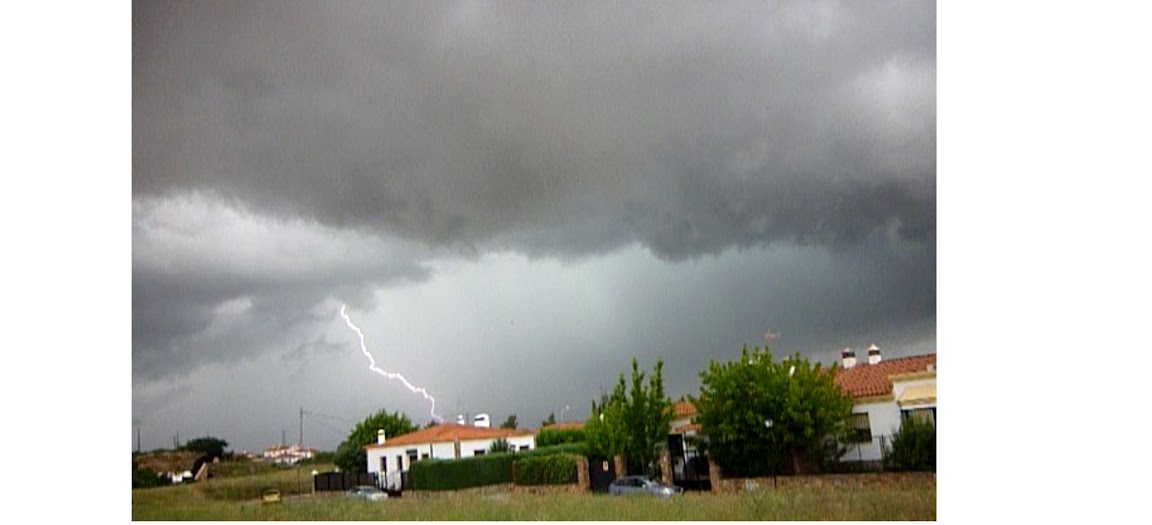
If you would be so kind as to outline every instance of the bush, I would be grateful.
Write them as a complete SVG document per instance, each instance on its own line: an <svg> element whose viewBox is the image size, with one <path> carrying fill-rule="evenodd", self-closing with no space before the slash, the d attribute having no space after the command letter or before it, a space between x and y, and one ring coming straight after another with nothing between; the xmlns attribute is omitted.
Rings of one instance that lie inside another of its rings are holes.
<svg viewBox="0 0 1152 525"><path fill-rule="evenodd" d="M538 447L546 447L559 444L579 443L585 441L585 433L583 429L551 429L545 428L538 433L536 439L536 443Z"/></svg>
<svg viewBox="0 0 1152 525"><path fill-rule="evenodd" d="M139 468L133 464L133 471L132 488L150 488L170 485L171 481L169 478L147 469Z"/></svg>
<svg viewBox="0 0 1152 525"><path fill-rule="evenodd" d="M413 463L410 468L409 473L412 488L416 490L456 490L473 487L512 482L513 463L517 455L504 453L502 454L491 454L451 460L424 460Z"/></svg>
<svg viewBox="0 0 1152 525"><path fill-rule="evenodd" d="M932 423L922 422L912 418L903 420L900 430L892 437L891 448L884 460L886 468L893 470L916 471L935 471L936 467L935 441L936 431L935 427Z"/></svg>
<svg viewBox="0 0 1152 525"><path fill-rule="evenodd" d="M569 453L558 453L554 454L541 455L518 458L514 465L514 477L517 485L546 485L577 483L576 461L579 456Z"/></svg>
<svg viewBox="0 0 1152 525"><path fill-rule="evenodd" d="M538 448L518 453L517 457L533 457L560 454L571 454L583 456L588 455L586 443L580 442L578 443L570 443L547 446L539 446Z"/></svg>

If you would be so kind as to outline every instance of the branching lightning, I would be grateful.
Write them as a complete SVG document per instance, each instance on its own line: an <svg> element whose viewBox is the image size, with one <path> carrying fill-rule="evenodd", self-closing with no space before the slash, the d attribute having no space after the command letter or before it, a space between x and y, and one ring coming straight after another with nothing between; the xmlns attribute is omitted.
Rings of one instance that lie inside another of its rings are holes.
<svg viewBox="0 0 1152 525"><path fill-rule="evenodd" d="M366 346L364 334L352 321L346 312L346 305L341 306L340 314L343 318L349 327L359 335L361 351L369 362L369 369L374 372L389 379L399 379L411 392L420 394L431 403L430 413L433 420L440 424L444 419L435 412L435 398L428 393L425 388L413 386L404 376L399 373L388 372L381 369L377 366L374 358L368 350Z"/></svg>

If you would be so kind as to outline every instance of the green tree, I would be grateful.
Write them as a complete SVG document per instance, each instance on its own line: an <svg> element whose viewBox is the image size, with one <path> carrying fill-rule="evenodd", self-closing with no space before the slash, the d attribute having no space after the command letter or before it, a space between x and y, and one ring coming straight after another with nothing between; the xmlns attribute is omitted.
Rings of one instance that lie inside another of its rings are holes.
<svg viewBox="0 0 1152 525"><path fill-rule="evenodd" d="M843 437L846 419L851 412L852 400L833 380L835 368L825 369L796 354L776 363L767 348L756 347L750 354L745 344L738 361L723 363L711 362L708 369L700 373L702 380L699 398L693 400L698 413L695 420L701 427L700 433L707 436L706 449L727 473L746 476L813 471L830 453L831 438Z"/></svg>
<svg viewBox="0 0 1152 525"><path fill-rule="evenodd" d="M554 413L550 413L547 419L541 422L541 427L543 427L551 425L555 425L557 422Z"/></svg>
<svg viewBox="0 0 1152 525"><path fill-rule="evenodd" d="M333 459L334 463L343 471L352 472L367 472L367 455L364 447L377 442L377 430L384 429L386 437L395 437L415 431L417 428L406 415L396 412L389 414L384 408L355 425L345 440L338 446Z"/></svg>
<svg viewBox="0 0 1152 525"><path fill-rule="evenodd" d="M894 470L935 471L936 467L935 455L936 449L935 444L936 438L935 425L927 421L922 421L909 417L903 420L900 428L892 438L891 449L884 459L886 467Z"/></svg>
<svg viewBox="0 0 1152 525"><path fill-rule="evenodd" d="M498 438L492 442L487 452L490 454L511 452L512 448L509 442L504 438Z"/></svg>
<svg viewBox="0 0 1152 525"><path fill-rule="evenodd" d="M517 429L518 425L517 416L514 414L510 414L504 422L499 425L500 428L505 429Z"/></svg>
<svg viewBox="0 0 1152 525"><path fill-rule="evenodd" d="M205 436L201 438L191 439L180 448L180 450L185 450L198 453L198 454L220 458L224 457L224 449L228 447L228 442L221 439L209 436Z"/></svg>
<svg viewBox="0 0 1152 525"><path fill-rule="evenodd" d="M599 403L593 402L591 414L586 423L584 433L589 451L593 454L607 457L621 455L627 460L629 472L648 472L655 468L660 446L666 442L672 415L672 403L665 395L662 380L662 359L658 359L652 374L645 385L645 372L640 372L637 360L632 358L631 390L628 389L624 374L620 374L618 382L610 395L602 396Z"/></svg>

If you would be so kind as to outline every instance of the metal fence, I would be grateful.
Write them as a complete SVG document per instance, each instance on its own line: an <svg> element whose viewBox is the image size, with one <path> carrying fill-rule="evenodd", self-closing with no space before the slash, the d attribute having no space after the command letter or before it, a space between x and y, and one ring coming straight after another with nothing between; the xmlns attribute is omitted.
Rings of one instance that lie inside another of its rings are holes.
<svg viewBox="0 0 1152 525"><path fill-rule="evenodd" d="M332 491L344 491L360 485L377 485L377 479L375 473L357 472L328 472L324 473L319 473L313 476L313 488L315 492Z"/></svg>

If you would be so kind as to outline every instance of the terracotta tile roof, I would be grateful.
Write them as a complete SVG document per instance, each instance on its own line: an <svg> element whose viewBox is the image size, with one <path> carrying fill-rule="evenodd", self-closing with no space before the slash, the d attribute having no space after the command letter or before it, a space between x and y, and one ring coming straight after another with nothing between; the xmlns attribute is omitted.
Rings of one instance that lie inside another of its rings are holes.
<svg viewBox="0 0 1152 525"><path fill-rule="evenodd" d="M869 365L866 361L851 368L846 369L838 367L835 380L838 385L855 398L887 394L892 392L892 384L889 378L891 375L926 371L929 364L935 368L936 362L936 354L930 354L890 359L885 359L874 365Z"/></svg>
<svg viewBox="0 0 1152 525"><path fill-rule="evenodd" d="M688 423L690 424L680 425L672 428L670 433L677 434L682 434L691 431L699 432L700 428L700 425L696 423Z"/></svg>
<svg viewBox="0 0 1152 525"><path fill-rule="evenodd" d="M551 430L563 430L584 429L585 423L581 421L567 421L541 427L540 430L550 429Z"/></svg>
<svg viewBox="0 0 1152 525"><path fill-rule="evenodd" d="M674 414L674 418L677 419L694 415L697 413L696 407L689 401L682 401L674 404L673 408Z"/></svg>
<svg viewBox="0 0 1152 525"><path fill-rule="evenodd" d="M364 448L376 448L423 444L485 439L505 438L519 436L532 435L533 431L527 430L506 429L498 428L486 428L448 423L420 430L392 438L388 438L384 444L370 444Z"/></svg>

